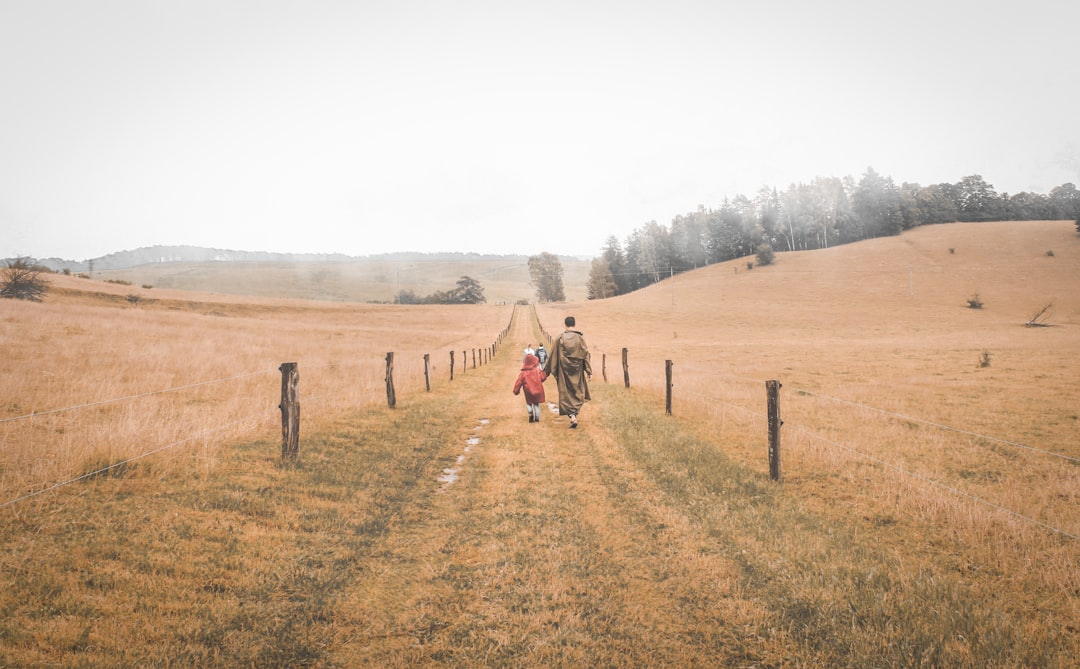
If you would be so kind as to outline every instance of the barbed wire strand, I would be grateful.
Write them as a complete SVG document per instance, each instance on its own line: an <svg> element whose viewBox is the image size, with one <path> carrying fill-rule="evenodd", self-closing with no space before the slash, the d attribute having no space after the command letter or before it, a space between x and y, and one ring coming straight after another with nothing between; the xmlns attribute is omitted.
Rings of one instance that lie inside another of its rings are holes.
<svg viewBox="0 0 1080 669"><path fill-rule="evenodd" d="M252 414L234 422L208 429L162 446L104 467L61 482L56 483L43 489L29 493L0 504L1 509L17 503L86 479L100 475L112 469L123 466L135 461L164 451L205 436L211 433L223 431L254 418L260 414ZM263 415L270 410L263 410Z"/></svg>
<svg viewBox="0 0 1080 669"><path fill-rule="evenodd" d="M953 427L939 423L866 405L856 402L833 397L819 393L797 388L790 388L796 392L876 412L881 414L930 426L1010 446L1027 450L1045 455L1059 458L1076 463L1080 463L1080 458L1035 447L1012 441L1001 439L967 430Z"/></svg>
<svg viewBox="0 0 1080 669"><path fill-rule="evenodd" d="M689 398L689 402L711 403L734 409L747 414L757 422L761 412L755 411L738 404L732 403L714 396L697 394L693 397ZM763 418L760 422L766 422Z"/></svg>
<svg viewBox="0 0 1080 669"><path fill-rule="evenodd" d="M256 372L251 372L229 377L207 381L198 382L166 389L146 392L128 396L108 399L89 403L31 413L21 416L0 419L0 423L13 422L58 413L104 405L117 402L130 400L208 385L269 373L272 370L264 370Z"/></svg>
<svg viewBox="0 0 1080 669"><path fill-rule="evenodd" d="M850 400L843 399L797 387L789 387L791 391L875 412L898 419L905 420L1005 445L1014 447L1080 464L1080 458L1036 447L1010 440L1002 439L968 430L954 427L933 421L882 409ZM746 382L760 383L760 381L738 376L726 375L709 377L713 379L734 379Z"/></svg>
<svg viewBox="0 0 1080 669"><path fill-rule="evenodd" d="M1071 533L990 501L905 468L880 458L795 426L788 428L794 431L873 461L930 484L994 509L1008 514L1074 540L1080 540L1080 536ZM838 400L838 401L887 414L936 426L979 437L985 437L978 434L908 417L852 402ZM756 413L739 405L729 403L710 396L699 396L698 398L718 403L756 415ZM1040 449L1025 446L1021 444L1011 444L1038 452L1045 452ZM990 437L985 438L1008 444L1012 443ZM826 396L821 396L827 399L837 399ZM1045 453L1052 455L1061 455L1050 452ZM1061 456L1071 460L1068 456ZM814 393L806 394L819 395Z"/></svg>
<svg viewBox="0 0 1080 669"><path fill-rule="evenodd" d="M802 429L795 427L791 429L812 439L816 439L838 448L875 462L904 474L991 508L1005 513L1071 539L1080 541L1080 536L1074 534L975 495L900 466L878 457Z"/></svg>

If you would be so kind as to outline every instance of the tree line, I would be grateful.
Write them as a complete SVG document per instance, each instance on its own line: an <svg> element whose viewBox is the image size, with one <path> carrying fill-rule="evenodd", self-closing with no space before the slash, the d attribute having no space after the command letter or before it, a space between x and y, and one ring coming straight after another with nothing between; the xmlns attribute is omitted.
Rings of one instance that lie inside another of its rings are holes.
<svg viewBox="0 0 1080 669"><path fill-rule="evenodd" d="M773 252L820 249L876 237L895 235L921 225L952 222L1012 220L1077 220L1080 231L1080 191L1070 182L1054 188L1048 195L1034 193L1000 194L979 175L966 176L955 184L944 183L924 186L914 183L897 184L869 167L857 182L852 178L819 177L808 183L793 184L783 191L764 186L753 198L743 195L725 199L716 210L699 207L697 211L675 217L669 227L651 221L633 231L622 243L615 235L608 238L601 255L593 260L587 284L587 299L600 299L628 293L658 281L667 276L711 264L757 254L761 265L771 260Z"/></svg>

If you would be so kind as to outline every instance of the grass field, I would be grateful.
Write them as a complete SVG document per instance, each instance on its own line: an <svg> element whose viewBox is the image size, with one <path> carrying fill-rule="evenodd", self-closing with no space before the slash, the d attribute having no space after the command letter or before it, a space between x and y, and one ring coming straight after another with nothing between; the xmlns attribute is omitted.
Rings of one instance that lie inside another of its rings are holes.
<svg viewBox="0 0 1080 669"><path fill-rule="evenodd" d="M200 294L154 288L150 300L128 303L130 287L58 276L45 303L0 302L5 389L0 396L0 579L0 666L396 666L1069 667L1080 654L1080 482L1079 407L1080 238L1068 222L941 225L825 251L779 255L774 266L747 268L745 261L711 266L621 298L535 307L541 325L553 335L573 312L593 351L593 397L574 432L554 413L532 426L512 388L523 346L538 339L531 306L405 307ZM278 363L299 362L302 427L299 460L281 462ZM783 482L768 479L764 382L781 380ZM491 346L510 325L494 358L449 375L449 356ZM394 351L398 407L386 408L385 352ZM674 361L673 413L664 413L664 360ZM1055 308L1045 328L1024 324L1050 300ZM620 357L626 347L632 388L623 388ZM432 390L425 391L422 358L433 360ZM966 300L978 291L985 307L971 310Z"/></svg>

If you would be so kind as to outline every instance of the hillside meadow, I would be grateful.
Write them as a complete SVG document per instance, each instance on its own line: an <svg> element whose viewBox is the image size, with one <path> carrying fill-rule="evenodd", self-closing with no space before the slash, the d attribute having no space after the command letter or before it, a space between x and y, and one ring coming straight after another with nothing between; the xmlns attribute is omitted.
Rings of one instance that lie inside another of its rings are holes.
<svg viewBox="0 0 1080 669"><path fill-rule="evenodd" d="M9 382L0 397L0 532L4 537L0 666L423 666L1068 667L1080 651L1080 504L1079 387L1080 241L1071 222L948 224L827 250L779 255L773 265L749 269L747 258L682 274L634 294L602 301L526 306L410 307L210 294L154 288L133 304L131 287L58 275L44 304L0 302L1 368ZM593 397L574 432L554 413L537 426L526 424L521 399L510 394L524 345L560 331L565 314L575 314L593 353ZM280 461L279 363L299 362L302 421L299 461ZM768 480L764 381L781 381L783 480ZM387 351L394 351L398 408L387 409L384 380ZM673 415L664 415L664 360L673 361ZM496 356L473 368L470 353L498 341ZM1040 327L1024 325L1051 301L1053 314ZM627 348L631 389L622 387L621 349ZM449 351L470 360L449 379ZM423 354L432 360L432 390L424 388Z"/></svg>
<svg viewBox="0 0 1080 669"><path fill-rule="evenodd" d="M7 300L0 304L0 341L5 352L0 368L13 382L0 398L0 414L5 440L0 489L9 496L184 439L193 439L197 449L185 449L185 456L212 462L213 444L260 434L273 423L280 397L280 363L298 362L308 420L385 401L386 353L394 352L395 390L408 394L424 386L424 355L429 355L431 382L436 385L448 381L451 349L456 352L457 371L473 363L474 351L493 345L495 336L508 324L512 307L488 305L403 307L390 305L351 305L282 299L275 300L160 290L132 305L129 286L56 275L46 301L38 304ZM28 420L10 420L28 414L43 414Z"/></svg>

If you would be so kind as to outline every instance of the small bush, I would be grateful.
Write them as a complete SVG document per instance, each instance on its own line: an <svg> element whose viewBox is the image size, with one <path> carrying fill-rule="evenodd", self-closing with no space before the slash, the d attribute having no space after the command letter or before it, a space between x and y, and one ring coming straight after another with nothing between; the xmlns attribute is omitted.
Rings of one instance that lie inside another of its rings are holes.
<svg viewBox="0 0 1080 669"><path fill-rule="evenodd" d="M48 273L48 269L31 263L29 258L18 258L8 262L6 267L0 275L0 297L6 298L27 300L40 302L48 290L49 283L44 275Z"/></svg>
<svg viewBox="0 0 1080 669"><path fill-rule="evenodd" d="M948 249L950 254L955 254L956 249L953 247L951 247Z"/></svg>
<svg viewBox="0 0 1080 669"><path fill-rule="evenodd" d="M769 265L775 260L775 254L770 244L761 244L756 248L757 256L757 264L764 266Z"/></svg>
<svg viewBox="0 0 1080 669"><path fill-rule="evenodd" d="M1054 251L1051 249L1046 252L1046 255L1049 257L1054 257Z"/></svg>
<svg viewBox="0 0 1080 669"><path fill-rule="evenodd" d="M984 305L977 291L972 297L967 300L969 308L976 309L981 309Z"/></svg>
<svg viewBox="0 0 1080 669"><path fill-rule="evenodd" d="M991 363L991 357L989 351L983 351L980 356L979 367L984 368L990 367Z"/></svg>

